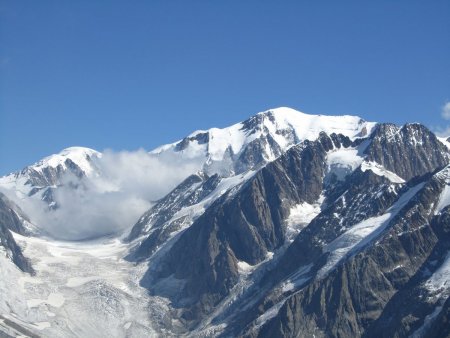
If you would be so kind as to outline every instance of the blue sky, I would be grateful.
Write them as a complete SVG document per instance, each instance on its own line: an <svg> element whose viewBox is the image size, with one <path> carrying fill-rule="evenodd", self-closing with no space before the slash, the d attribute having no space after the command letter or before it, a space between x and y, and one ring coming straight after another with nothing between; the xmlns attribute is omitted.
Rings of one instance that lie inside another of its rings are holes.
<svg viewBox="0 0 450 338"><path fill-rule="evenodd" d="M161 144L172 142L197 129L226 126L242 120L259 111L280 106L289 106L311 114L357 114L367 120L403 123L408 121L421 122L432 128L445 128L450 122L441 117L442 106L450 99L450 1L265 1L65 1L3 1L0 6L0 175L15 170L66 147L78 145L97 149L132 150L141 147L149 150Z"/></svg>

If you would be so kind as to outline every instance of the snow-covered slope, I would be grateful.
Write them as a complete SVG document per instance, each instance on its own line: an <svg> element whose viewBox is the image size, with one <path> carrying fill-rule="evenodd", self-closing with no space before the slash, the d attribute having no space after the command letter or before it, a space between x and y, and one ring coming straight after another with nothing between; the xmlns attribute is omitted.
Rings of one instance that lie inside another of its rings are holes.
<svg viewBox="0 0 450 338"><path fill-rule="evenodd" d="M42 171L49 167L56 168L61 165L64 169L68 169L68 163L66 162L68 159L73 162L87 175L93 174L94 170L91 159L95 157L101 157L101 154L97 151L89 148L81 147L70 147L61 151L60 153L46 157L32 166L34 170L43 172Z"/></svg>
<svg viewBox="0 0 450 338"><path fill-rule="evenodd" d="M450 149L450 137L438 137L439 140L449 149Z"/></svg>

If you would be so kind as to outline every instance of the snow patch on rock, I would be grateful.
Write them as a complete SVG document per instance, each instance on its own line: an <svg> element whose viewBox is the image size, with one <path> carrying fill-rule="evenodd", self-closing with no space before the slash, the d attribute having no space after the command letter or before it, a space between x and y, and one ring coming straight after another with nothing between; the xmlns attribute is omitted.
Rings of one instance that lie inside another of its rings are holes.
<svg viewBox="0 0 450 338"><path fill-rule="evenodd" d="M395 183L400 184L405 183L405 180L400 177L394 173L386 169L381 165L375 162L364 161L361 165L361 169L364 173L367 170L371 170L374 174L388 178L392 183Z"/></svg>
<svg viewBox="0 0 450 338"><path fill-rule="evenodd" d="M325 265L319 270L318 275L319 277L323 277L330 271L345 257L353 252L356 252L377 237L389 225L389 221L421 190L425 183L421 183L407 190L399 199L385 214L375 217L369 218L355 225L324 247L323 251L330 254Z"/></svg>
<svg viewBox="0 0 450 338"><path fill-rule="evenodd" d="M334 174L338 180L344 180L345 176L354 171L363 162L363 158L359 154L359 150L356 148L340 148L328 153L327 158L328 172Z"/></svg>
<svg viewBox="0 0 450 338"><path fill-rule="evenodd" d="M290 214L286 221L287 227L287 236L288 240L292 241L299 232L307 225L319 214L321 210L321 206L324 200L324 196L321 196L317 202L313 204L310 204L306 202L303 202L294 206L290 210Z"/></svg>
<svg viewBox="0 0 450 338"><path fill-rule="evenodd" d="M439 296L443 293L450 290L450 252L448 252L443 262L439 268L429 277L425 283L425 288L431 292L432 292L434 296Z"/></svg>
<svg viewBox="0 0 450 338"><path fill-rule="evenodd" d="M442 180L445 184L445 186L440 196L439 201L437 205L435 210L435 214L437 214L441 212L446 206L450 205L450 166L447 166L447 167L440 171L436 176L437 178Z"/></svg>

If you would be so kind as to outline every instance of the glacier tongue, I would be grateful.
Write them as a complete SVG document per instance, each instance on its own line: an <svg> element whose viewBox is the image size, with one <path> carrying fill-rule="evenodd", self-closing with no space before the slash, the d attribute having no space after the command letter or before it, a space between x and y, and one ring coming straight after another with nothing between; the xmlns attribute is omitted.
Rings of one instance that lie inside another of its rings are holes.
<svg viewBox="0 0 450 338"><path fill-rule="evenodd" d="M0 279L0 295L5 292L7 297L0 297L0 315L10 313L9 320L32 332L37 332L46 337L78 336L82 337L157 336L152 325L167 312L165 301L157 298L150 299L146 290L138 285L142 277L144 266L136 266L122 259L128 248L117 240L106 240L90 242L65 242L26 237L15 234L15 238L24 248L25 254L31 258L37 275L31 276L18 270L9 262L0 257L1 273L9 273ZM152 306L148 307L149 302Z"/></svg>

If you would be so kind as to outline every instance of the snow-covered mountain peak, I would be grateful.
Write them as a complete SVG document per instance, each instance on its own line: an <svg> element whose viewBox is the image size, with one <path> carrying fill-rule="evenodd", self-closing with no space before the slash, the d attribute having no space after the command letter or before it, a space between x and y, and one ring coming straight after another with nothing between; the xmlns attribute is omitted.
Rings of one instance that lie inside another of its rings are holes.
<svg viewBox="0 0 450 338"><path fill-rule="evenodd" d="M28 195L33 195L39 191L44 192L46 187L55 186L61 184L61 179L66 172L70 172L78 177L94 175L97 171L93 160L102 156L102 154L90 148L78 147L69 147L56 154L51 155L19 171L0 178L0 186L4 188L16 190L21 196Z"/></svg>
<svg viewBox="0 0 450 338"><path fill-rule="evenodd" d="M101 153L95 150L89 148L83 147L70 147L64 149L59 153L48 156L31 166L34 170L41 171L46 168L50 167L53 168L57 168L60 164L64 169L67 165L67 159L74 163L88 176L93 171L91 159L96 157L99 158L101 157Z"/></svg>
<svg viewBox="0 0 450 338"><path fill-rule="evenodd" d="M370 134L376 123L368 122L356 116L337 116L315 115L306 114L288 107L281 107L261 112L240 123L224 128L212 128L208 130L200 130L193 133L178 142L162 146L149 153L161 156L175 156L187 159L197 159L205 164L207 168L202 168L207 172L212 173L231 174L241 172L275 159L290 147L304 140L316 140L321 132L342 134L352 139L358 137L364 137Z"/></svg>
<svg viewBox="0 0 450 338"><path fill-rule="evenodd" d="M248 120L257 119L261 119L261 125L266 126L273 125L277 127L277 130L292 128L296 131L297 137L301 140L307 139L311 140L317 138L320 132L325 132L328 134L334 133L338 134L340 133L351 138L361 136L365 136L370 133L375 123L368 122L357 116L346 115L336 116L307 114L287 107L281 107L259 113L254 117ZM362 131L365 126L365 132Z"/></svg>

